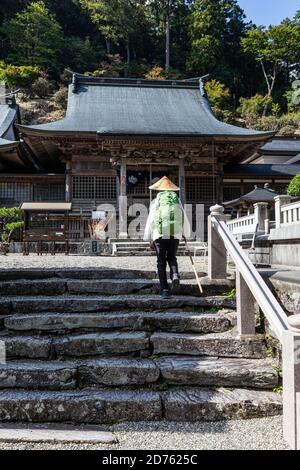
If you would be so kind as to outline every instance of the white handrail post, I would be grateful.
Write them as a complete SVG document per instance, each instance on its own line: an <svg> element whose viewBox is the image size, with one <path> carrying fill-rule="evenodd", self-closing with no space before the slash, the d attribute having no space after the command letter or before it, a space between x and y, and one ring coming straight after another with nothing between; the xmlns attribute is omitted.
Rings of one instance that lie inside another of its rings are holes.
<svg viewBox="0 0 300 470"><path fill-rule="evenodd" d="M279 195L274 198L275 202L275 214L276 228L280 228L282 223L282 218L281 209L283 205L291 203L291 197L287 195Z"/></svg>
<svg viewBox="0 0 300 470"><path fill-rule="evenodd" d="M214 229L212 223L212 217L213 217L220 221L226 221L227 218L224 214L224 210L223 206L217 205L210 208L210 215L208 218L208 277L211 279L227 279L227 251L224 244L222 240Z"/></svg>
<svg viewBox="0 0 300 470"><path fill-rule="evenodd" d="M282 349L283 361L282 367L283 373L283 425L284 437L292 450L300 450L300 315L294 315L288 319L292 329L284 332L283 337Z"/></svg>
<svg viewBox="0 0 300 470"><path fill-rule="evenodd" d="M256 320L255 313L255 299L243 277L237 267L236 272L236 288L237 310L237 324L238 332L239 336L244 336L255 335Z"/></svg>

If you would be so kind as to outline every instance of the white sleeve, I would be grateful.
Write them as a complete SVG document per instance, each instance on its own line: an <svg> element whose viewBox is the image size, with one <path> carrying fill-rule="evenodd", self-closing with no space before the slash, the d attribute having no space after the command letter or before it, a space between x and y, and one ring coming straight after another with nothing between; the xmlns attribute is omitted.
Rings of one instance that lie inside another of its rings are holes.
<svg viewBox="0 0 300 470"><path fill-rule="evenodd" d="M143 240L145 241L149 241L149 243L152 239L152 227L154 219L156 207L156 200L153 200L151 203L147 220L144 233L144 237Z"/></svg>
<svg viewBox="0 0 300 470"><path fill-rule="evenodd" d="M180 204L183 212L183 236L186 238L190 238L191 234L191 227L189 219L187 216L187 215L181 202L180 200Z"/></svg>

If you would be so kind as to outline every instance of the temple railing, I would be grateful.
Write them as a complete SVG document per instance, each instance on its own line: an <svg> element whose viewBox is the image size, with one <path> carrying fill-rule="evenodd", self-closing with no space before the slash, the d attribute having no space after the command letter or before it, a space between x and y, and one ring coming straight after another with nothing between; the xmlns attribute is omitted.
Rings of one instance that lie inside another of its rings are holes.
<svg viewBox="0 0 300 470"><path fill-rule="evenodd" d="M241 338L255 335L256 329L255 304L257 303L270 324L271 330L281 343L283 358L283 409L284 435L286 440L292 449L300 449L300 315L294 315L288 318L286 314L266 284L228 228L223 206L213 206L208 221L208 246L209 250L208 265L208 274L211 279L221 279L227 277L227 252L235 264L236 272L237 308L237 322L238 334Z"/></svg>
<svg viewBox="0 0 300 470"><path fill-rule="evenodd" d="M289 196L279 196L275 198L275 204L277 204L276 219L276 228L293 224L300 224L300 201L290 203L291 199Z"/></svg>
<svg viewBox="0 0 300 470"><path fill-rule="evenodd" d="M231 220L227 223L228 227L230 231L233 235L238 235L248 233L252 233L255 231L257 224L257 219L255 214L250 215Z"/></svg>

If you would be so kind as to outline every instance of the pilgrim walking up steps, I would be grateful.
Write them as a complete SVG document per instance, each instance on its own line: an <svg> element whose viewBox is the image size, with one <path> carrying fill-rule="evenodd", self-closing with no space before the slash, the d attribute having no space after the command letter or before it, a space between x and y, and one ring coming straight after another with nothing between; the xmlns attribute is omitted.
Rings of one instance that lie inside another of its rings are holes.
<svg viewBox="0 0 300 470"><path fill-rule="evenodd" d="M238 338L235 328L235 301L223 295L234 287L233 279L213 281L203 279L206 297L200 295L192 272L183 272L178 296L161 301L156 272L122 269L116 264L115 268L57 269L0 270L0 342L6 348L7 362L0 365L0 422L66 422L96 424L130 421L149 421L163 419L174 421L212 421L270 416L281 413L281 397L272 390L279 385L279 367L275 360L268 358L264 335Z"/></svg>
<svg viewBox="0 0 300 470"><path fill-rule="evenodd" d="M158 192L157 197L151 202L149 214L146 224L144 236L144 241L149 241L151 247L155 249L157 256L157 266L160 285L160 294L163 299L167 299L171 297L171 291L168 282L166 269L168 263L170 270L170 274L173 290L177 290L180 283L180 279L177 258L176 256L180 241L184 237L186 238L190 236L190 226L177 193L181 189L170 181L168 177L164 176L163 178L155 182L149 189Z"/></svg>

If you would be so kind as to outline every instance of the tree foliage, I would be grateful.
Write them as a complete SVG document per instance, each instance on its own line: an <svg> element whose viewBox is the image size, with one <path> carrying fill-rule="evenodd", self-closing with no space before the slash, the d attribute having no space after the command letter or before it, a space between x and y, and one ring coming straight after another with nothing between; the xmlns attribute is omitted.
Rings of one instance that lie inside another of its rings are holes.
<svg viewBox="0 0 300 470"><path fill-rule="evenodd" d="M300 196L300 174L296 174L298 175L294 176L289 185L287 189L287 193L291 196L296 196L294 197Z"/></svg>
<svg viewBox="0 0 300 470"><path fill-rule="evenodd" d="M300 78L300 12L280 24L267 28L247 22L245 15L237 0L0 0L0 80L4 80L9 87L36 87L38 95L45 95L49 83L56 82L56 90L68 83L64 69L68 69L95 76L130 77L156 79L179 79L210 74L210 81L205 85L214 111L220 119L230 120L237 109L247 124L267 128L280 127L280 132L287 133L295 128L299 107L292 99L296 92L292 87L293 80ZM65 105L65 87L57 97ZM282 120L285 111L293 115L293 120Z"/></svg>
<svg viewBox="0 0 300 470"><path fill-rule="evenodd" d="M10 45L11 51L8 58L13 64L21 65L38 66L54 71L59 70L60 56L64 41L62 29L60 25L55 19L52 13L46 7L44 1L38 1L29 4L23 11L18 13L11 19L5 22L2 28L4 34Z"/></svg>

